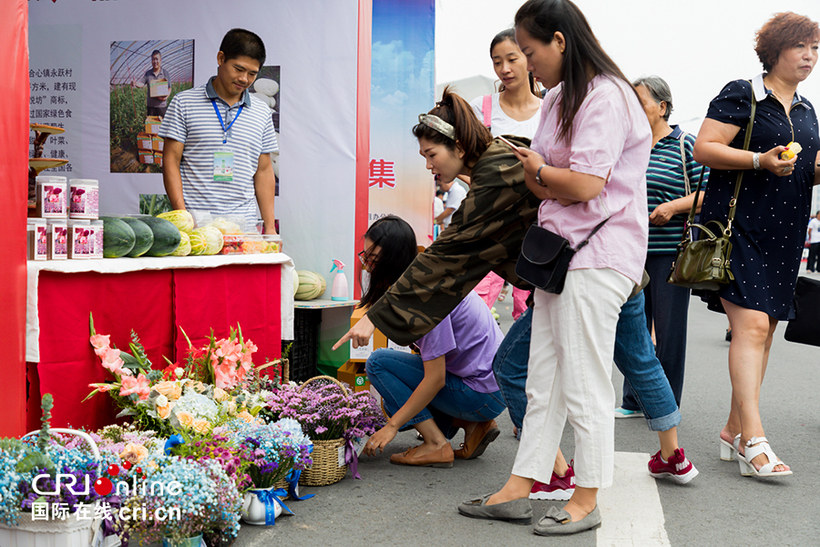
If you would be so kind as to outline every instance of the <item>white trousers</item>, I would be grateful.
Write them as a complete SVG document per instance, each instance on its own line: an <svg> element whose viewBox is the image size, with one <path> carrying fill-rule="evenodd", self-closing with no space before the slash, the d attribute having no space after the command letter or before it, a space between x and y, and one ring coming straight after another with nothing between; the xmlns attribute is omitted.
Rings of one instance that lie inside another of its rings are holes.
<svg viewBox="0 0 820 547"><path fill-rule="evenodd" d="M574 468L578 487L603 488L612 484L614 468L614 418L615 396L611 378L616 328L620 311L635 283L613 269L579 269L568 272L563 292L559 296L536 289L526 389L528 404L523 423L522 436L513 469L515 475L549 483L567 417L574 430L576 447Z"/></svg>

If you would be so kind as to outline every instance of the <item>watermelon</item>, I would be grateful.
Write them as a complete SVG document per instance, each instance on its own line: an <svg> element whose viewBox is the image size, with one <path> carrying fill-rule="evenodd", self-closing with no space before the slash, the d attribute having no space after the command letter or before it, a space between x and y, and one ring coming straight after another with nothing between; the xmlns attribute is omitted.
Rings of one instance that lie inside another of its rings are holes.
<svg viewBox="0 0 820 547"><path fill-rule="evenodd" d="M158 257L167 255L176 250L179 245L181 240L180 231L174 224L167 220L148 216L140 219L150 227L154 237L154 242L150 249L146 252L146 256L151 256Z"/></svg>
<svg viewBox="0 0 820 547"><path fill-rule="evenodd" d="M146 253L153 245L154 239L153 233L148 225L137 218L131 217L124 217L120 219L132 228L135 235L135 244L132 250L125 255L129 257L139 257Z"/></svg>
<svg viewBox="0 0 820 547"><path fill-rule="evenodd" d="M99 217L104 221L103 244L103 256L106 258L114 258L123 257L133 249L136 242L136 236L133 229L119 218L109 217Z"/></svg>
<svg viewBox="0 0 820 547"><path fill-rule="evenodd" d="M294 297L297 300L311 300L319 297L325 292L327 283L324 276L316 272L300 270L295 273L298 275L299 285Z"/></svg>

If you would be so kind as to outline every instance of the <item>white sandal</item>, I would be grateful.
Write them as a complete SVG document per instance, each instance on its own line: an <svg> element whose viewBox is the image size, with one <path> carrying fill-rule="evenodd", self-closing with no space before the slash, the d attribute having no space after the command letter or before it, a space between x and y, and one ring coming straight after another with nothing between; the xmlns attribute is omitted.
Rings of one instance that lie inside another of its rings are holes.
<svg viewBox="0 0 820 547"><path fill-rule="evenodd" d="M733 461L738 453L739 449L740 437L739 433L734 439L732 443L728 442L721 437L720 438L720 459L724 461Z"/></svg>
<svg viewBox="0 0 820 547"><path fill-rule="evenodd" d="M786 465L776 455L771 448L766 437L753 437L746 442L745 454L737 453L740 470L741 475L746 476L767 477L786 476L794 474L790 470L775 472L772 470L778 465ZM761 467L759 470L751 463L753 459L761 454L765 454L770 462Z"/></svg>

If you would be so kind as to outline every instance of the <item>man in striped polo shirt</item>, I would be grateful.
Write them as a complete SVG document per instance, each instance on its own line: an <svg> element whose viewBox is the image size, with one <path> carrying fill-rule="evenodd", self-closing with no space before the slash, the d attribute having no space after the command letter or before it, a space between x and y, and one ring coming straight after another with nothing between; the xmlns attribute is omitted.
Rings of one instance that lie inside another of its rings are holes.
<svg viewBox="0 0 820 547"><path fill-rule="evenodd" d="M278 150L270 109L264 102L251 96L247 90L254 81L265 61L265 47L258 35L244 29L231 29L223 39L217 56L218 72L204 85L178 93L171 102L159 132L164 139L163 178L166 191L174 209L187 209L192 211L234 215L245 219L247 229L257 222L257 205L267 233L275 233L274 214L275 177L270 153Z"/></svg>

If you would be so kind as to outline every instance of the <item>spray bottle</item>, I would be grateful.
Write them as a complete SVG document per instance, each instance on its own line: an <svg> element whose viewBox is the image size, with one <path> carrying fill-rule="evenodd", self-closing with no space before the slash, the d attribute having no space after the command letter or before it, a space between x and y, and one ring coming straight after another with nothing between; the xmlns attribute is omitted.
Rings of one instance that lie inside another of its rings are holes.
<svg viewBox="0 0 820 547"><path fill-rule="evenodd" d="M337 271L333 282L331 296L331 300L336 301L345 301L349 300L348 284L343 270L345 266L342 262L337 259L333 259L333 265L330 271L331 274L335 270Z"/></svg>

